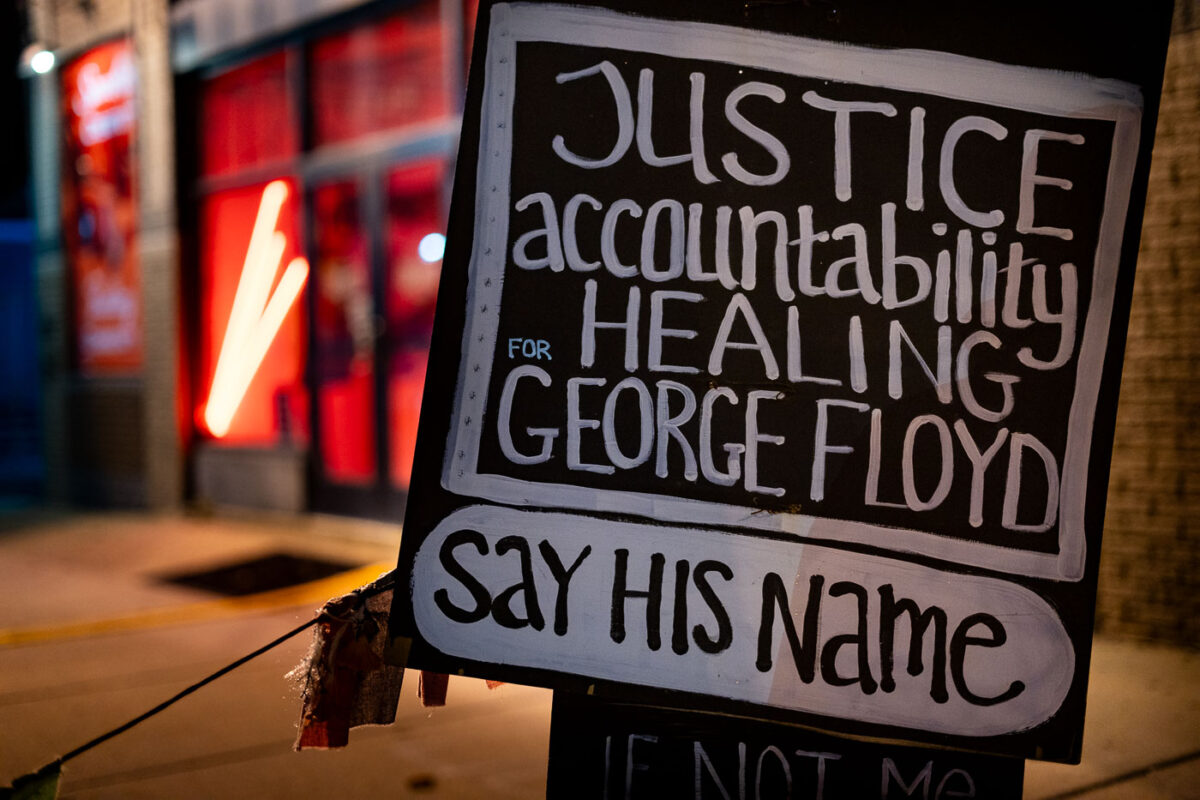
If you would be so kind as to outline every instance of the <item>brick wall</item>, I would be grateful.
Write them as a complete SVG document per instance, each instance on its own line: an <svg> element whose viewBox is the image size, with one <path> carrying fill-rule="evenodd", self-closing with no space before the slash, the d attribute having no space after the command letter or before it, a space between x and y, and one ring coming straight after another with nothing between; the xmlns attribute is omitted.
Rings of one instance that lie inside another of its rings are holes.
<svg viewBox="0 0 1200 800"><path fill-rule="evenodd" d="M180 261L176 206L174 92L169 51L169 26L166 0L133 0L133 34L137 45L139 91L137 156L139 167L139 260L142 268L143 324L146 345L143 371L145 491L148 506L167 509L182 502L184 495L184 471L179 409L179 283Z"/></svg>
<svg viewBox="0 0 1200 800"><path fill-rule="evenodd" d="M71 466L68 484L71 500L92 505L142 505L146 502L145 481L145 460L143 383L139 381L93 380L75 382L69 390L68 409L69 453Z"/></svg>
<svg viewBox="0 0 1200 800"><path fill-rule="evenodd" d="M1200 12L1196 1L1183 0L1176 6L1175 29L1170 45L1148 191L1118 415L1101 563L1097 621L1098 629L1112 634L1200 646L1200 434L1200 264Z"/></svg>
<svg viewBox="0 0 1200 800"><path fill-rule="evenodd" d="M42 0L35 5L45 6L49 12L45 15L43 41L51 41L55 46L72 52L127 32L130 28L132 11L131 0L89 0L85 4L68 0Z"/></svg>

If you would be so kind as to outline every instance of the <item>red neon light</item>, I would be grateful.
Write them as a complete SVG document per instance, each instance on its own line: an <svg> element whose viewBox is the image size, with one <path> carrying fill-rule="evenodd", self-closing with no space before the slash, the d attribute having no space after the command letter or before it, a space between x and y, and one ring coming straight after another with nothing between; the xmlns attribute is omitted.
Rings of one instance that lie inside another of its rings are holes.
<svg viewBox="0 0 1200 800"><path fill-rule="evenodd" d="M287 237L277 229L280 212L289 192L285 181L277 180L267 185L263 191L225 334L222 342L204 415L205 424L215 437L223 437L229 430L230 424L284 319L298 297L308 277L309 265L304 257L296 257L289 262L273 293L271 288L287 247Z"/></svg>

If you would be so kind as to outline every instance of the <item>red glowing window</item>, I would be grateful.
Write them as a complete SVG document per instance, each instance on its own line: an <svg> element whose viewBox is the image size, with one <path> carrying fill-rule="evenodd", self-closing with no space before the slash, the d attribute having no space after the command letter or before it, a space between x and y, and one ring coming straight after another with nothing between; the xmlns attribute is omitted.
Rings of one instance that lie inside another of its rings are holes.
<svg viewBox="0 0 1200 800"><path fill-rule="evenodd" d="M409 484L439 281L444 240L444 221L442 193L447 167L441 160L397 167L387 175L385 311L388 358L387 381L389 448L389 477L393 486L406 489Z"/></svg>
<svg viewBox="0 0 1200 800"><path fill-rule="evenodd" d="M299 150L297 117L289 88L286 53L279 52L256 60L206 80L201 90L201 173L207 175L225 174L246 168L276 163L294 156Z"/></svg>
<svg viewBox="0 0 1200 800"><path fill-rule="evenodd" d="M200 330L198 359L196 425L225 444L240 445L308 442L308 395L304 383L305 337L302 288L307 276L307 262L303 263L297 213L300 203L296 182L286 179L210 195L200 204Z"/></svg>
<svg viewBox="0 0 1200 800"><path fill-rule="evenodd" d="M479 0L464 0L463 5L463 51L465 55L464 63L468 66L473 47L473 42L478 13Z"/></svg>
<svg viewBox="0 0 1200 800"><path fill-rule="evenodd" d="M426 0L413 8L377 24L317 40L313 45L310 78L312 90L313 130L315 143L319 145L343 141L372 133L400 128L436 120L448 114L450 106L444 78L444 36L437 3Z"/></svg>
<svg viewBox="0 0 1200 800"><path fill-rule="evenodd" d="M76 359L82 374L132 374L141 369L143 357L142 293L137 251L137 214L132 144L135 134L135 98L136 78L133 52L127 39L95 47L66 66L61 73L65 134L61 192L64 241L72 277Z"/></svg>
<svg viewBox="0 0 1200 800"><path fill-rule="evenodd" d="M320 461L323 476L332 482L349 485L372 485L376 480L377 465L375 395L376 329L368 241L360 216L360 197L357 182L350 180L319 185L313 192L314 226L314 290L316 294L314 373L316 382Z"/></svg>

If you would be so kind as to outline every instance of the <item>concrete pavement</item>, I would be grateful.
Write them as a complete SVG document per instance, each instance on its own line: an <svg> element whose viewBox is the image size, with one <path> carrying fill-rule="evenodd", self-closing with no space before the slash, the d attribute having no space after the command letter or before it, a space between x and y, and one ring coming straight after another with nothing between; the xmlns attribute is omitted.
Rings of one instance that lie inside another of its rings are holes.
<svg viewBox="0 0 1200 800"><path fill-rule="evenodd" d="M191 683L311 617L324 598L364 582L360 576L393 564L399 541L399 526L328 517L199 516L35 512L0 518L0 785L148 709ZM489 691L480 680L452 677L446 708L422 709L415 695L416 675L408 672L395 726L355 729L345 751L292 753L300 691L282 677L304 657L311 636L306 632L175 705L167 711L65 765L62 798L375 798L386 796L445 798L530 798L544 795L551 694L546 690L510 685ZM1099 800L1200 799L1200 653L1100 639L1095 643L1083 765L1027 764L1025 796L1031 800L1077 797ZM209 593L160 582L162 575L279 551L328 557L369 567L345 577L273 597L272 602L214 601Z"/></svg>

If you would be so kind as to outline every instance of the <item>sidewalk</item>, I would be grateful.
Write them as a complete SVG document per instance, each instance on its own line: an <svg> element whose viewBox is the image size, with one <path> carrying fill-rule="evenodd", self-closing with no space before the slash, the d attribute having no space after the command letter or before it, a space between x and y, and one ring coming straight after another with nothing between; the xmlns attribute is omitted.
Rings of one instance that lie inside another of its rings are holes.
<svg viewBox="0 0 1200 800"><path fill-rule="evenodd" d="M329 517L212 517L39 513L0 518L0 749L0 786L146 710L205 675L310 618L325 598L351 589L393 565L399 542L399 526ZM301 661L311 640L307 631L139 726L65 765L62 798L367 798L407 796L435 798L536 798L544 793L551 695L546 690L510 685L489 691L480 680L452 677L446 708L424 709L416 698L416 673L408 672L395 726L353 730L349 747L342 751L293 753L291 747L299 714L299 691L282 677ZM1096 800L1200 798L1200 654L1100 639L1094 651L1083 764L1076 767L1028 762L1025 796L1031 800L1078 797ZM368 568L259 602L214 602L210 593L161 582L160 576L277 552L316 555ZM1149 767L1164 764L1161 769L1123 779Z"/></svg>
<svg viewBox="0 0 1200 800"><path fill-rule="evenodd" d="M355 588L358 582L297 605L211 616L200 621L166 625L149 611L213 608L210 593L160 583L155 576L230 562L268 552L310 553L390 570L398 549L398 526L312 516L298 519L157 517L135 513L42 517L32 523L0 530L0 629L32 626L54 631L62 623L143 615L147 626L104 635L66 636L15 646L0 646L0 786L152 707L188 685L311 618L328 596ZM452 678L446 708L424 709L415 696L417 674L408 672L395 726L354 730L346 750L292 752L300 710L299 690L283 677L302 660L312 639L307 631L137 727L66 764L59 796L65 799L345 798L349 800L397 796L527 798L543 793L550 704L550 692L516 685L488 691L481 680Z"/></svg>

